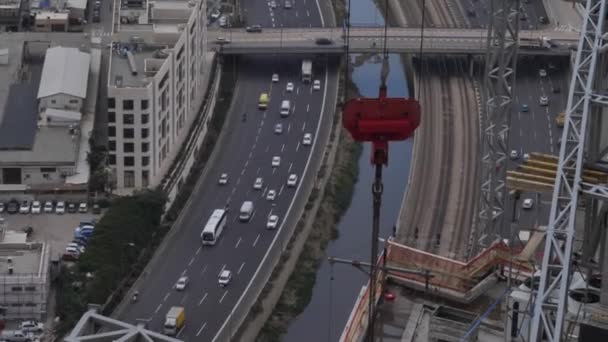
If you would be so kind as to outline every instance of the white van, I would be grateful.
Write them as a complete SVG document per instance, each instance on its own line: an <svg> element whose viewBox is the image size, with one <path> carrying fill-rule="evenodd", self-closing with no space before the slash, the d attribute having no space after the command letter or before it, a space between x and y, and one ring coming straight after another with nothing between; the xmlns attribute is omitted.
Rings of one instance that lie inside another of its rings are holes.
<svg viewBox="0 0 608 342"><path fill-rule="evenodd" d="M239 217L240 221L245 222L249 221L252 218L254 210L254 206L252 201L244 201L240 209L240 212Z"/></svg>
<svg viewBox="0 0 608 342"><path fill-rule="evenodd" d="M283 117L285 117L289 115L290 111L290 101L288 100L283 100L281 104L280 115Z"/></svg>

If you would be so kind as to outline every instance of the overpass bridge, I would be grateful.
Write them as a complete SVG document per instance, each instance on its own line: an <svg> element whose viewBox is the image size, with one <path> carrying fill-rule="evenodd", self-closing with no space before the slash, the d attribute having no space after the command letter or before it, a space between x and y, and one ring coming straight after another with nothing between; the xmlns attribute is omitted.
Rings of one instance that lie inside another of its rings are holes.
<svg viewBox="0 0 608 342"><path fill-rule="evenodd" d="M335 54L344 53L346 38L342 28L302 28L266 29L259 33L249 33L241 28L208 30L208 41L213 48L224 54L287 54L310 53ZM424 28L424 52L431 54L482 54L486 52L487 36L487 30L483 29ZM575 32L547 30L521 30L519 55L569 55L572 49L576 48L579 38L579 34ZM378 27L359 27L350 29L349 42L349 51L355 53L377 52L381 45L384 28ZM389 51L399 53L417 53L420 48L420 36L421 32L419 28L389 28L387 34ZM542 47L541 37L547 37L557 45L552 48ZM332 44L320 45L316 43L316 38L328 38Z"/></svg>

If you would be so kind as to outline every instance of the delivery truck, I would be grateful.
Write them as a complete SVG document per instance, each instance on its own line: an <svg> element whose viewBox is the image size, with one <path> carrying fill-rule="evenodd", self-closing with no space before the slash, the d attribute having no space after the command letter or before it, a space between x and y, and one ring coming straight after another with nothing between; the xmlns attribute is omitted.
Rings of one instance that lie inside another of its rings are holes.
<svg viewBox="0 0 608 342"><path fill-rule="evenodd" d="M310 60L303 60L302 65L302 82L307 83L311 82L312 78L312 61Z"/></svg>
<svg viewBox="0 0 608 342"><path fill-rule="evenodd" d="M175 336L184 326L185 322L185 311L183 307L173 306L175 307L171 307L166 316L164 327L164 334L171 336Z"/></svg>

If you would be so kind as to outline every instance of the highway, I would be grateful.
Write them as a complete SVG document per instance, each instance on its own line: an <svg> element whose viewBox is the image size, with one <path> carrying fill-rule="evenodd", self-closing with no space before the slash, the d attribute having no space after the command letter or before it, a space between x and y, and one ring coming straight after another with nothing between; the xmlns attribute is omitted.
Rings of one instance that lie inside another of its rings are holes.
<svg viewBox="0 0 608 342"><path fill-rule="evenodd" d="M520 15L520 21L519 26L521 30L529 30L542 29L545 25L539 24L539 18L542 16L549 19L544 8L541 1L520 1L521 6ZM464 0L457 0L465 11L468 20L471 27L478 28L486 28L489 23L490 3L486 1ZM525 19L521 19L522 13Z"/></svg>
<svg viewBox="0 0 608 342"><path fill-rule="evenodd" d="M280 216L280 224L284 222L295 202L307 200L296 196L301 184L309 186L316 173L329 132L337 90L337 65L329 65L326 57L315 60L315 78L321 81L321 91L312 91L312 84L303 84L300 80L301 58L292 56L275 57L240 57L238 81L233 94L233 101L224 130L218 157L209 170L206 178L201 179L176 225L177 232L166 248L165 257L137 282L134 288L140 293L137 303L127 305L118 318L134 323L138 319L147 320L149 329L160 331L166 314L171 306L184 306L186 310L186 326L177 336L186 341L212 341L245 290L269 248L283 248L272 244L279 230L266 230L267 217L272 213ZM217 245L201 247L200 232L213 209L228 207L228 223ZM270 12L260 10L261 6L250 0L242 4L247 15L246 21L267 24ZM237 219L240 206L246 200L254 201L255 211L251 222L243 223ZM308 1L311 17L288 18L290 25L305 25L319 19L314 2ZM224 289L218 285L218 275L224 268L234 273L231 283ZM172 288L182 274L191 278L188 288L181 293ZM280 102L285 99L291 100L291 113L286 119L279 116ZM270 93L270 101L267 111L258 110L258 99L261 92ZM287 188L286 181L290 174L298 175L298 188ZM313 133L313 146L304 146L301 141L305 133ZM261 176L265 182L262 190L253 190L254 179ZM265 195L271 188L278 192L275 201L266 200ZM218 185L218 179L221 173L228 173L228 185ZM274 156L281 156L280 166L275 168L270 165ZM283 134L276 134L273 127L279 122L283 124ZM293 93L286 93L286 82L293 82L295 86ZM272 73L279 73L279 83L271 82Z"/></svg>

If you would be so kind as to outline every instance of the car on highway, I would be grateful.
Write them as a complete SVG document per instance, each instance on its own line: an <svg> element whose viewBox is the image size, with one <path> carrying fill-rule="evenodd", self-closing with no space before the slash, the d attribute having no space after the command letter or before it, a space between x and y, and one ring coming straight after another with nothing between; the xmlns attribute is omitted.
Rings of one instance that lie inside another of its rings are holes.
<svg viewBox="0 0 608 342"><path fill-rule="evenodd" d="M270 215L268 218L266 226L267 229L276 229L278 225L279 218L278 215Z"/></svg>
<svg viewBox="0 0 608 342"><path fill-rule="evenodd" d="M279 75L276 73L275 72L272 76L272 82L275 83L279 82Z"/></svg>
<svg viewBox="0 0 608 342"><path fill-rule="evenodd" d="M40 201L34 201L32 202L31 213L34 214L40 214L42 210L42 205Z"/></svg>
<svg viewBox="0 0 608 342"><path fill-rule="evenodd" d="M88 211L88 204L85 202L83 202L79 204L78 211L80 213L87 213Z"/></svg>
<svg viewBox="0 0 608 342"><path fill-rule="evenodd" d="M232 278L232 272L228 270L224 269L225 270L222 270L219 276L218 282L221 287L223 287L227 286L230 282Z"/></svg>
<svg viewBox="0 0 608 342"><path fill-rule="evenodd" d="M539 76L542 77L546 77L547 75L547 73L545 69L539 69Z"/></svg>
<svg viewBox="0 0 608 342"><path fill-rule="evenodd" d="M312 134L310 133L305 133L303 139L303 144L304 146L308 146L312 144Z"/></svg>
<svg viewBox="0 0 608 342"><path fill-rule="evenodd" d="M216 9L217 10L215 10L211 13L210 17L212 20L216 20L221 16L221 12L220 11Z"/></svg>
<svg viewBox="0 0 608 342"><path fill-rule="evenodd" d="M290 9L292 8L292 4L290 0L285 0L284 4L284 8L286 9Z"/></svg>
<svg viewBox="0 0 608 342"><path fill-rule="evenodd" d="M286 86L286 92L293 92L294 88L294 84L292 82L288 82Z"/></svg>
<svg viewBox="0 0 608 342"><path fill-rule="evenodd" d="M297 183L298 178L296 174L290 174L287 181L287 186L290 187L295 187Z"/></svg>
<svg viewBox="0 0 608 342"><path fill-rule="evenodd" d="M263 186L263 178L261 177L259 177L255 179L253 187L256 190L261 190Z"/></svg>
<svg viewBox="0 0 608 342"><path fill-rule="evenodd" d="M277 123L274 128L274 133L277 134L282 134L283 130L283 125L281 123Z"/></svg>
<svg viewBox="0 0 608 342"><path fill-rule="evenodd" d="M534 204L534 200L530 198L526 198L522 203L522 208L525 209L532 209Z"/></svg>
<svg viewBox="0 0 608 342"><path fill-rule="evenodd" d="M274 201L277 195L276 190L271 189L271 190L268 191L266 195L266 200L270 201Z"/></svg>
<svg viewBox="0 0 608 342"><path fill-rule="evenodd" d="M275 9L277 6L277 4L275 0L271 0L269 3L269 7L272 9Z"/></svg>
<svg viewBox="0 0 608 342"><path fill-rule="evenodd" d="M520 112L528 112L529 110L529 106L526 104L522 104L520 107Z"/></svg>
<svg viewBox="0 0 608 342"><path fill-rule="evenodd" d="M19 208L19 213L23 214L27 214L30 213L30 202L26 200L23 200Z"/></svg>
<svg viewBox="0 0 608 342"><path fill-rule="evenodd" d="M320 80L314 80L313 85L313 90L320 90L321 88L321 84Z"/></svg>
<svg viewBox="0 0 608 342"><path fill-rule="evenodd" d="M58 214L64 214L65 212L65 202L63 201L58 201L55 208L55 213Z"/></svg>
<svg viewBox="0 0 608 342"><path fill-rule="evenodd" d="M519 158L519 154L517 150L511 150L510 154L510 158L513 160L515 160Z"/></svg>
<svg viewBox="0 0 608 342"><path fill-rule="evenodd" d="M185 290L189 282L189 278L187 276L183 276L179 278L174 287L176 291L181 291Z"/></svg>
<svg viewBox="0 0 608 342"><path fill-rule="evenodd" d="M223 15L219 18L219 26L222 27L226 27L228 23L227 17Z"/></svg>
<svg viewBox="0 0 608 342"><path fill-rule="evenodd" d="M262 28L261 25L251 25L246 27L246 32L253 33L260 33L262 32Z"/></svg>
<svg viewBox="0 0 608 342"><path fill-rule="evenodd" d="M544 95L539 98L539 104L542 106L548 106L549 104L549 100L547 96Z"/></svg>
<svg viewBox="0 0 608 342"><path fill-rule="evenodd" d="M222 173L219 178L218 183L220 185L226 185L228 182L228 174L226 173Z"/></svg>
<svg viewBox="0 0 608 342"><path fill-rule="evenodd" d="M46 213L52 213L54 209L53 202L51 201L47 201L44 203L43 212Z"/></svg>
<svg viewBox="0 0 608 342"><path fill-rule="evenodd" d="M524 161L528 161L530 157L531 156L527 153L523 154L523 157Z"/></svg>
<svg viewBox="0 0 608 342"><path fill-rule="evenodd" d="M276 167L280 166L281 160L282 159L278 156L274 156L272 159L272 167Z"/></svg>
<svg viewBox="0 0 608 342"><path fill-rule="evenodd" d="M315 43L318 45L329 45L333 44L333 42L332 40L328 38L320 37L315 39Z"/></svg>

